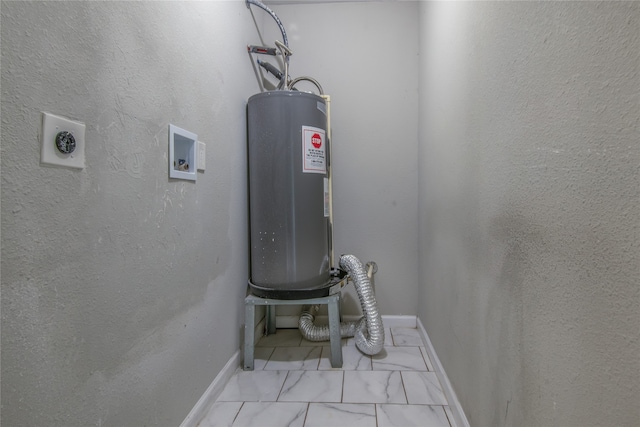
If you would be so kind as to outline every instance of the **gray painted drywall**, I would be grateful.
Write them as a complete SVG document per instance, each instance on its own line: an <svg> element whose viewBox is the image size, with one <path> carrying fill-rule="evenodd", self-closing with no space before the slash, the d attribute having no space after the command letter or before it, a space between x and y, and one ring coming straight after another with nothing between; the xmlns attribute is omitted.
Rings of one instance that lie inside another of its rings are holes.
<svg viewBox="0 0 640 427"><path fill-rule="evenodd" d="M418 246L417 166L418 88L418 2L354 2L321 4L279 4L271 6L285 26L293 54L290 64L291 77L310 76L318 80L326 93L331 96L331 123L333 139L334 217L334 247L337 259L340 254L351 253L364 262L375 261L379 268L375 281L378 306L382 314L417 314ZM344 289L343 311L346 315L360 313L360 304L352 284ZM266 13L261 13L265 42L270 43L282 37L275 23ZM316 90L313 85L304 82L299 85L300 90Z"/></svg>
<svg viewBox="0 0 640 427"><path fill-rule="evenodd" d="M93 425L179 425L214 378L239 347L247 274L245 102L258 88L245 48L257 36L255 25L243 2L2 2L2 60L2 425L88 426ZM42 110L86 122L86 169L78 170L40 166L39 132ZM194 131L207 145L206 171L195 182L168 179L167 151L169 123Z"/></svg>
<svg viewBox="0 0 640 427"><path fill-rule="evenodd" d="M638 5L623 4L422 4L409 2L273 6L287 25L294 54L291 74L316 76L332 97L335 160L336 250L379 262L378 297L384 314L414 314L418 310L472 425L632 425L638 422L638 223ZM178 425L239 345L247 250L244 156L244 102L258 88L243 46L256 42L256 32L244 3L43 3L2 2L2 423L9 425ZM78 171L40 166L37 136L42 109L87 122L87 169ZM166 179L166 128L169 122L191 130L207 143L207 170L196 184ZM358 309L352 294L345 307L348 314ZM261 27L272 28L267 16L259 17ZM56 257L55 249L64 249L70 257ZM418 118L417 80L422 90ZM58 26L70 20L76 29ZM417 41L421 43L419 73Z"/></svg>
<svg viewBox="0 0 640 427"><path fill-rule="evenodd" d="M480 2L422 3L420 21L420 315L472 426L639 426L638 392L640 388L639 303L640 261L640 132L640 4L636 2Z"/></svg>

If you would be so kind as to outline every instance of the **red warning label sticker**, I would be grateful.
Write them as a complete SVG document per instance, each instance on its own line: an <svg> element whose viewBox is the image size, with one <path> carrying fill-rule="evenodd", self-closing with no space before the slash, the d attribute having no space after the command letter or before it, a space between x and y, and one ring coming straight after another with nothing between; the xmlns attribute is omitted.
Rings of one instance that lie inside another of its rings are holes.
<svg viewBox="0 0 640 427"><path fill-rule="evenodd" d="M303 173L317 173L326 174L326 135L325 130L309 126L302 126L302 137L303 169Z"/></svg>

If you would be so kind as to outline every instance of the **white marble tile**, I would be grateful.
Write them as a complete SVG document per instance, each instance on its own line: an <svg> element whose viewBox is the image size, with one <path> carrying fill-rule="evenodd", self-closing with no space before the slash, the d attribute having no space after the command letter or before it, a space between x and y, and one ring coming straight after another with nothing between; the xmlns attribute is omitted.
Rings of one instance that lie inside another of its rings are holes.
<svg viewBox="0 0 640 427"><path fill-rule="evenodd" d="M407 403L405 394L402 383L401 376L399 371L345 371L342 402L349 403Z"/></svg>
<svg viewBox="0 0 640 427"><path fill-rule="evenodd" d="M376 405L378 426L379 427L450 427L446 414L442 406L416 405L397 405L382 404Z"/></svg>
<svg viewBox="0 0 640 427"><path fill-rule="evenodd" d="M292 403L270 402L245 402L233 424L233 427L279 427L283 426L294 427L303 427L308 405L307 403Z"/></svg>
<svg viewBox="0 0 640 427"><path fill-rule="evenodd" d="M274 347L254 347L254 370L262 370L266 364L274 350Z"/></svg>
<svg viewBox="0 0 640 427"><path fill-rule="evenodd" d="M215 402L208 411L205 417L198 423L198 427L231 427L235 418L241 407L243 402Z"/></svg>
<svg viewBox="0 0 640 427"><path fill-rule="evenodd" d="M353 427L376 427L376 416L374 404L356 404L334 403L310 403L306 418L305 427L342 427L346 426Z"/></svg>
<svg viewBox="0 0 640 427"><path fill-rule="evenodd" d="M428 355L427 351L425 347L420 347L421 352L426 363L427 367L429 371L435 371L435 370L431 361Z"/></svg>
<svg viewBox="0 0 640 427"><path fill-rule="evenodd" d="M243 371L239 370L232 376L220 395L217 400L218 402L229 401L276 401L287 375L287 371Z"/></svg>
<svg viewBox="0 0 640 427"><path fill-rule="evenodd" d="M320 359L322 347L278 347L273 352L269 360L265 365L264 370L317 370Z"/></svg>
<svg viewBox="0 0 640 427"><path fill-rule="evenodd" d="M322 347L322 355L318 369L323 370L341 369L344 370L371 370L372 368L371 356L366 355L361 352L354 346L347 346L342 348L343 365L342 368L332 368L331 363L331 351L330 347Z"/></svg>
<svg viewBox="0 0 640 427"><path fill-rule="evenodd" d="M301 342L302 338L298 329L277 329L275 334L264 336L260 339L256 345L258 347L271 347L294 346L299 346Z"/></svg>
<svg viewBox="0 0 640 427"><path fill-rule="evenodd" d="M391 334L393 338L393 342L395 346L409 346L420 347L424 345L421 338L420 333L417 328L404 328L398 327L396 328L391 328Z"/></svg>
<svg viewBox="0 0 640 427"><path fill-rule="evenodd" d="M296 402L340 402L342 394L343 371L289 371L289 372L277 401Z"/></svg>
<svg viewBox="0 0 640 427"><path fill-rule="evenodd" d="M386 370L397 371L401 370L422 371L427 371L427 367L424 360L421 352L418 347L384 347L382 351L379 354L372 356L373 366L373 370Z"/></svg>
<svg viewBox="0 0 640 427"><path fill-rule="evenodd" d="M408 402L410 404L443 405L448 404L440 385L438 378L434 372L425 372L403 371L401 373Z"/></svg>

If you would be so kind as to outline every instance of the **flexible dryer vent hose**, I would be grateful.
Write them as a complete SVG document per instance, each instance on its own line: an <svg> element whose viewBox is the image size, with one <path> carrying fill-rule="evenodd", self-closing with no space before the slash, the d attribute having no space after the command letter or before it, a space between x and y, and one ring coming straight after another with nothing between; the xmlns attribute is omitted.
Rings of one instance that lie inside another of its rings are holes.
<svg viewBox="0 0 640 427"><path fill-rule="evenodd" d="M354 336L357 348L362 352L369 355L379 354L384 345L384 329L380 313L377 308L374 291L367 272L361 262L354 255L342 255L340 259L340 267L349 273L354 283L364 315L357 322L341 322L340 329L342 338ZM299 328L304 338L310 341L326 341L330 339L329 326L317 326L313 324L314 318L311 306L304 306L299 321Z"/></svg>

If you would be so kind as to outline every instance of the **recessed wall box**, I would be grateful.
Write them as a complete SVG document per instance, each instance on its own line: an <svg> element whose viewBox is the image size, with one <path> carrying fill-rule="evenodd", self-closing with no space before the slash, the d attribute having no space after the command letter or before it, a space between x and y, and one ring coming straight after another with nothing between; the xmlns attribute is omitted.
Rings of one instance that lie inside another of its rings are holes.
<svg viewBox="0 0 640 427"><path fill-rule="evenodd" d="M197 135L173 125L169 124L169 178L175 178L196 181L197 175Z"/></svg>

